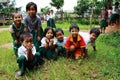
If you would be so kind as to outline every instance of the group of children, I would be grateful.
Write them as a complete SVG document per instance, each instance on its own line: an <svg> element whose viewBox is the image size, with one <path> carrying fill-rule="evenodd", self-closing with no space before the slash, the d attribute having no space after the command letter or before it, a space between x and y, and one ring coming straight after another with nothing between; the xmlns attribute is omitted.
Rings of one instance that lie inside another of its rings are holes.
<svg viewBox="0 0 120 80"><path fill-rule="evenodd" d="M110 26L114 24L114 23L119 26L119 15L120 17L119 13L119 9L118 5L119 7L119 2L115 2L114 6L110 6L107 10L107 6L105 6L107 5L103 6L100 17L100 23L101 33L105 33L105 30L108 25L110 25Z"/></svg>
<svg viewBox="0 0 120 80"><path fill-rule="evenodd" d="M80 32L79 26L75 24L71 24L69 28L70 35L67 37L64 36L64 31L60 28L56 28L54 31L53 27L47 26L49 27L46 27L44 31L43 31L41 22L40 17L36 15L37 11L37 6L35 3L31 2L29 2L26 6L26 10L28 14L24 20L24 25L22 22L23 19L21 14L19 13L13 13L12 20L13 18L13 23L10 27L10 31L13 39L13 44L14 52L17 58L17 62L19 66L19 70L16 74L15 76L18 77L22 76L25 73L26 69L26 68L31 69L38 67L43 61L43 58L45 58L49 60L57 60L59 56L63 56L69 58L77 59L82 58L87 58L88 56L87 47L88 43L91 43L93 47L94 51L96 51L96 48L95 41L99 35L100 33L99 29L97 28L92 28L89 33Z"/></svg>

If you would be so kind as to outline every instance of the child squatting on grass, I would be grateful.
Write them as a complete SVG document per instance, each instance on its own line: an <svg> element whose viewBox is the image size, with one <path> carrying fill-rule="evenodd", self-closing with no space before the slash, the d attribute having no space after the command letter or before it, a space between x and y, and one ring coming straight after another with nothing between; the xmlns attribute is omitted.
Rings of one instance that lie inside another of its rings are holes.
<svg viewBox="0 0 120 80"><path fill-rule="evenodd" d="M21 77L25 72L27 67L29 70L30 70L34 68L35 66L35 68L38 67L41 61L39 60L41 60L40 57L40 53L35 51L37 50L36 49L33 43L33 38L32 34L27 32L27 33L20 34L22 35L20 37L22 44L19 48L18 51L18 55L17 62L19 66L19 70L16 74L15 77L17 78Z"/></svg>
<svg viewBox="0 0 120 80"><path fill-rule="evenodd" d="M64 33L62 29L61 28L57 28L55 31L55 37L56 37L55 41L56 47L56 51L59 56L64 56L65 58L66 54L66 50L65 47L66 37L64 37Z"/></svg>
<svg viewBox="0 0 120 80"><path fill-rule="evenodd" d="M52 27L49 27L45 28L44 32L44 36L41 41L41 45L40 50L41 56L47 58L49 60L54 59L52 60L57 60L58 56L56 52L55 51L55 46L54 35L54 31Z"/></svg>
<svg viewBox="0 0 120 80"><path fill-rule="evenodd" d="M67 59L71 54L73 58L74 56L74 59L80 59L78 58L82 57L86 58L85 47L86 45L82 37L81 36L80 34L79 36L79 27L75 24L71 24L70 28L69 29L70 33L70 37L69 35L68 37L65 44L66 52Z"/></svg>
<svg viewBox="0 0 120 80"><path fill-rule="evenodd" d="M97 28L92 28L91 30L90 28L90 33L84 32L79 32L79 33L83 38L86 44L86 53L88 57L88 45L90 42L92 46L94 51L96 51L96 46L95 42L97 38L100 34L100 30Z"/></svg>
<svg viewBox="0 0 120 80"><path fill-rule="evenodd" d="M17 58L18 55L18 49L21 45L20 40L20 36L24 31L24 24L22 22L22 18L23 20L22 14L18 13L13 13L12 16L13 23L12 24L9 28L9 30L11 34L13 41L13 45L14 53Z"/></svg>
<svg viewBox="0 0 120 80"><path fill-rule="evenodd" d="M35 3L31 2L29 2L26 6L26 10L28 14L24 20L25 26L25 31L28 32L32 33L33 37L33 42L35 46L37 51L39 51L39 46L41 45L40 41L42 37L43 32L42 27L41 20L39 16L37 14L36 16L37 10L37 5Z"/></svg>

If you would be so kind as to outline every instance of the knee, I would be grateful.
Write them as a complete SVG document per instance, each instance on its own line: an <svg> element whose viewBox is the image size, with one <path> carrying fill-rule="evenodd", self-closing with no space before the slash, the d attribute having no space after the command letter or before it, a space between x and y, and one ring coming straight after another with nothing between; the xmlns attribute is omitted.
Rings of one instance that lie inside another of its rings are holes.
<svg viewBox="0 0 120 80"><path fill-rule="evenodd" d="M22 55L19 57L18 56L17 62L22 62L26 60L26 57Z"/></svg>
<svg viewBox="0 0 120 80"><path fill-rule="evenodd" d="M70 46L70 50L72 53L75 49L75 46L73 45Z"/></svg>
<svg viewBox="0 0 120 80"><path fill-rule="evenodd" d="M36 57L39 57L40 55L39 51L38 53L37 51L35 54Z"/></svg>

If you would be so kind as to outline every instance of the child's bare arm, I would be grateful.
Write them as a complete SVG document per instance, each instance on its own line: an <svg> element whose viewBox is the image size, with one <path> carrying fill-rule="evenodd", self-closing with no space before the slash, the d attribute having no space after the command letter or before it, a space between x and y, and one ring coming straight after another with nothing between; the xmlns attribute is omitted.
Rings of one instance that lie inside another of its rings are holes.
<svg viewBox="0 0 120 80"><path fill-rule="evenodd" d="M39 42L41 38L40 37L40 27L38 27L38 35L37 38Z"/></svg>

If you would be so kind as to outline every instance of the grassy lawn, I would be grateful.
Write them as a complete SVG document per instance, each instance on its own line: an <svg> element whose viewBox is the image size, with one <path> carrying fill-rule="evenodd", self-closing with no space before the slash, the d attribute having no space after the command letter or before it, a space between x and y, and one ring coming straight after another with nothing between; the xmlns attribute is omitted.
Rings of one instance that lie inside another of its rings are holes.
<svg viewBox="0 0 120 80"><path fill-rule="evenodd" d="M111 33L113 34L100 35L98 39L97 40L97 51L95 52L93 51L91 46L89 44L88 52L89 50L89 59L87 60L83 60L81 59L76 61L71 59L67 59L63 57L61 57L57 60L59 61L52 62L54 61L51 62L47 60L45 60L45 64L39 69L31 71L27 71L27 73L19 80L120 80L120 43L120 33ZM14 80L15 78L15 73L17 69L18 71L18 66L16 62L16 58L13 55L13 51L12 47L9 49L0 47L0 80ZM8 32L10 31L4 31L0 32L0 45L7 43L12 42L10 33ZM57 27L63 27L63 29L67 29L69 29L68 28L70 24L68 23L59 24L61 23L57 24ZM83 29L88 29L90 28L85 25L81 25L80 28ZM66 30L65 30L65 34L66 36L70 33ZM46 24L44 24L43 23L44 29ZM62 26L65 25L65 27ZM83 26L85 27L82 27Z"/></svg>

